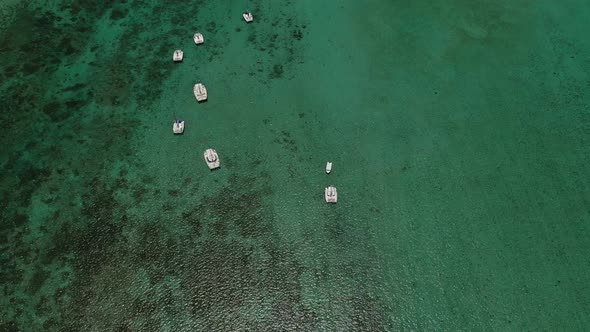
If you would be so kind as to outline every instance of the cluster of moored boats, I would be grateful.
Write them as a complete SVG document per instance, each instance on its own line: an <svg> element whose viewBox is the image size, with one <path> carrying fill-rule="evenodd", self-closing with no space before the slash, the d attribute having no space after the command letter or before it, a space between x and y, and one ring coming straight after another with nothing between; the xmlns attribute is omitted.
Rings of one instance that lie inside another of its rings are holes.
<svg viewBox="0 0 590 332"><path fill-rule="evenodd" d="M220 162L219 157L215 149L209 148L204 151L204 158L206 163L210 170L212 170L220 168ZM201 82L197 82L193 87L193 92L196 99L199 103L207 101L207 87ZM331 185L325 188L325 199L327 203L337 203L337 188ZM173 132L176 136L184 133L185 125L185 121L176 118L173 124ZM173 61L178 63L184 61L184 52L179 49L174 51L173 56ZM201 32L197 32L193 35L193 39L196 45L204 44L204 37ZM246 23L251 23L254 19L252 13L247 11L242 14L242 16ZM327 162L326 167L326 174L330 174L332 169L332 162Z"/></svg>
<svg viewBox="0 0 590 332"><path fill-rule="evenodd" d="M205 85L201 82L197 82L193 87L193 92L198 102L202 102L207 100L207 90ZM184 58L184 52L181 50L175 50L173 54L173 62L182 62ZM193 37L193 39L196 45L204 44L204 37L200 32L196 32ZM174 134L179 134L175 130Z"/></svg>
<svg viewBox="0 0 590 332"><path fill-rule="evenodd" d="M336 203L337 201L337 188L332 185L331 185L325 188L325 199L327 203ZM326 165L326 174L330 174L332 169L332 162L328 161Z"/></svg>
<svg viewBox="0 0 590 332"><path fill-rule="evenodd" d="M220 161L217 153L215 149L210 148L204 151L204 158L210 170L218 169L220 166ZM201 82L197 82L193 87L193 93L198 103L207 101L208 95L206 86ZM176 118L173 124L173 132L176 136L184 133L185 125L185 121ZM173 56L173 61L177 63L184 61L184 52L179 49L174 51ZM197 31L193 36L193 39L196 45L204 44L204 38L203 34ZM248 23L253 22L253 16L251 12L247 11L242 14L244 20Z"/></svg>
<svg viewBox="0 0 590 332"><path fill-rule="evenodd" d="M202 82L197 82L193 88L193 92L198 102L206 101L207 97L207 91L205 86ZM175 119L173 126L173 134L178 135L183 134L185 126L185 122L179 119ZM182 62L184 58L184 52L181 50L175 50L173 54L173 62ZM195 44L199 45L204 43L204 37L200 32L196 32L193 37Z"/></svg>

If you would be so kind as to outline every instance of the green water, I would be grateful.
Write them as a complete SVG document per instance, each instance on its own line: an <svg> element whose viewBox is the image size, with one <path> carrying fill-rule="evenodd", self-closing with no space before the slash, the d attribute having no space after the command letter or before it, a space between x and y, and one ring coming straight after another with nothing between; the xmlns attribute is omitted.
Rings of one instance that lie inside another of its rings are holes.
<svg viewBox="0 0 590 332"><path fill-rule="evenodd" d="M0 168L0 331L67 331L295 331L496 330L500 331L585 330L590 326L590 188L588 167L590 135L590 5L588 1L449 1L435 4L425 1L184 1L38 1L4 0L0 2ZM218 150L223 168L209 172L201 154L210 146ZM191 90L196 80L207 84L209 102L197 104ZM331 183L338 188L338 204L325 204L322 190ZM175 115L187 122L183 136L171 135ZM171 55L177 47L185 51L185 61L174 65ZM196 30L203 32L206 44L196 47L191 37ZM240 17L246 6L256 19L248 25ZM326 160L335 162L332 174L323 173Z"/></svg>

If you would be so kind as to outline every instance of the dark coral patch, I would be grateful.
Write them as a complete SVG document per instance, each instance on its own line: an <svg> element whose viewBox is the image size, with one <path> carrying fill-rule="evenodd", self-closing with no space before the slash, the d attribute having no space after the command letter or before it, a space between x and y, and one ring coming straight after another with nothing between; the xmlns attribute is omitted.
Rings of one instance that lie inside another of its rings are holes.
<svg viewBox="0 0 590 332"><path fill-rule="evenodd" d="M297 40L301 40L303 38L303 34L301 30L294 30L292 33L293 38L295 38Z"/></svg>
<svg viewBox="0 0 590 332"><path fill-rule="evenodd" d="M47 104L42 108L42 112L48 116L49 116L52 121L57 122L62 121L68 118L70 115L62 106L59 102L53 101Z"/></svg>
<svg viewBox="0 0 590 332"><path fill-rule="evenodd" d="M7 332L19 332L20 330L17 323L14 321L2 321L0 324L0 331Z"/></svg>
<svg viewBox="0 0 590 332"><path fill-rule="evenodd" d="M206 31L212 34L216 32L217 30L217 26L216 22L212 22L214 21L207 23L206 28L205 26Z"/></svg>
<svg viewBox="0 0 590 332"><path fill-rule="evenodd" d="M14 223L16 226L20 226L24 225L28 222L28 218L27 216L23 214L17 213L14 217Z"/></svg>
<svg viewBox="0 0 590 332"><path fill-rule="evenodd" d="M116 8L112 10L110 17L111 20L118 20L122 19L126 17L128 13L128 10L126 9L120 9Z"/></svg>
<svg viewBox="0 0 590 332"><path fill-rule="evenodd" d="M279 64L275 64L272 69L272 71L269 76L270 76L271 79L277 79L283 77L284 71L283 66Z"/></svg>
<svg viewBox="0 0 590 332"><path fill-rule="evenodd" d="M37 267L34 273L29 282L29 288L28 288L31 293L37 293L42 286L43 286L45 282L49 277L50 276L50 272L46 271L41 267Z"/></svg>
<svg viewBox="0 0 590 332"><path fill-rule="evenodd" d="M294 153L296 153L298 150L297 144L295 140L291 138L291 134L287 131L283 130L280 135L273 140L273 142L279 144L284 148Z"/></svg>
<svg viewBox="0 0 590 332"><path fill-rule="evenodd" d="M43 66L42 64L34 62L27 62L23 64L22 71L24 74L29 75L34 74L42 68Z"/></svg>
<svg viewBox="0 0 590 332"><path fill-rule="evenodd" d="M80 83L78 83L71 86L67 87L61 90L65 92L70 92L77 91L86 87L86 84Z"/></svg>

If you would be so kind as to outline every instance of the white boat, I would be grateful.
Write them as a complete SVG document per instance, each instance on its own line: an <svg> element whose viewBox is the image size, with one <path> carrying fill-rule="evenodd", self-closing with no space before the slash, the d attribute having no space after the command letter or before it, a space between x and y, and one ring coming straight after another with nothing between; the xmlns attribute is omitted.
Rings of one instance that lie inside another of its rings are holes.
<svg viewBox="0 0 590 332"><path fill-rule="evenodd" d="M176 134L182 134L184 131L185 122L177 119L174 123L173 126L173 133Z"/></svg>
<svg viewBox="0 0 590 332"><path fill-rule="evenodd" d="M198 102L201 102L207 100L207 90L204 84L200 83L198 83L194 85L193 91L196 98Z"/></svg>
<svg viewBox="0 0 590 332"><path fill-rule="evenodd" d="M207 164L210 169L211 171L220 167L220 162L217 154L215 150L210 148L211 149L207 149L204 153L204 157Z"/></svg>
<svg viewBox="0 0 590 332"><path fill-rule="evenodd" d="M198 32L196 32L193 37L195 44L199 45L204 43L204 39L202 34Z"/></svg>
<svg viewBox="0 0 590 332"><path fill-rule="evenodd" d="M337 191L335 187L334 186L330 186L325 188L325 199L327 203L336 203L337 201Z"/></svg>
<svg viewBox="0 0 590 332"><path fill-rule="evenodd" d="M183 51L179 50L175 50L173 56L173 61L175 62L179 62L183 60Z"/></svg>
<svg viewBox="0 0 590 332"><path fill-rule="evenodd" d="M249 23L253 21L253 16L251 12L248 11L243 13L243 17L246 22Z"/></svg>
<svg viewBox="0 0 590 332"><path fill-rule="evenodd" d="M330 174L332 167L332 162L327 162L326 167L325 173L326 172L328 174Z"/></svg>

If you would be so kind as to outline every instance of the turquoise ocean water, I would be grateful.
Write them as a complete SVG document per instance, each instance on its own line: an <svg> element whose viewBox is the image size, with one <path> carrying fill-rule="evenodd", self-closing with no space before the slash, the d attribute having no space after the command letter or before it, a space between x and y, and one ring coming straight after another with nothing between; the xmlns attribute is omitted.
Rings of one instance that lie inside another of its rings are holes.
<svg viewBox="0 0 590 332"><path fill-rule="evenodd" d="M40 1L2 0L0 4L0 169L0 331L388 331L405 330L488 331L585 330L590 324L590 189L588 165L590 133L590 3L586 1L392 1L267 1ZM201 154L210 146L218 150L223 168L209 172ZM197 80L208 85L209 102L197 104L191 90ZM338 187L339 203L327 206L322 195L325 185ZM175 116L187 121L184 136L171 135ZM186 52L184 62L175 65L170 57L177 47ZM205 44L197 47L191 38L195 30L204 33ZM252 10L256 21L247 25L240 16L245 9ZM332 174L323 173L326 160L335 162Z"/></svg>

